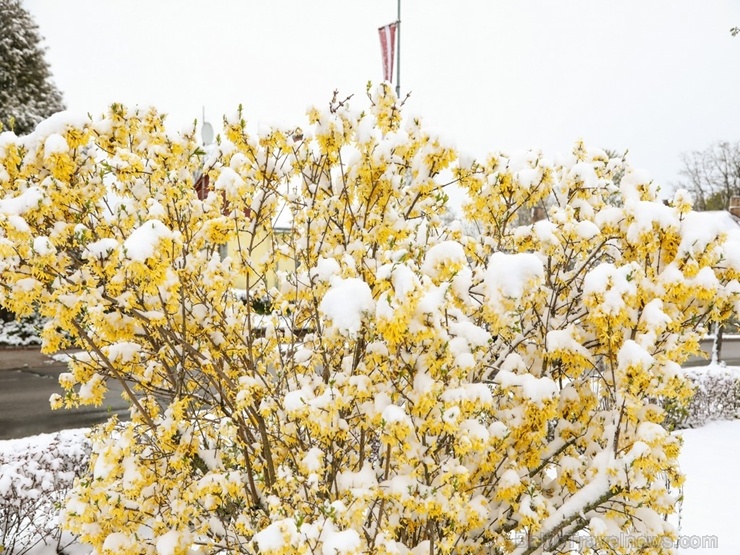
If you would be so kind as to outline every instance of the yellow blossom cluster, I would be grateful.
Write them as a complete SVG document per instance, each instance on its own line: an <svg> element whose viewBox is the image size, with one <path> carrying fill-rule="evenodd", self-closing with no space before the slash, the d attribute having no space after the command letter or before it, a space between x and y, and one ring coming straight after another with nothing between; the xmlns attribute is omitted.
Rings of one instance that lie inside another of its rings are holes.
<svg viewBox="0 0 740 555"><path fill-rule="evenodd" d="M55 407L102 403L110 380L119 381L131 406L130 419L96 428L90 471L75 487L64 516L64 525L92 546L93 554L217 553L308 554L561 553L570 538L587 533L604 540L619 533L670 539L677 533L664 519L677 502L679 440L664 429L665 405L684 402L690 394L680 369L709 323L729 317L738 307L740 263L718 225L704 225L682 192L670 203L659 202L656 185L622 160L577 143L570 155L552 162L537 152L493 154L481 162L466 160L416 120L403 120L400 101L382 84L364 102L334 97L327 110L311 108L304 128L252 130L241 114L225 119L223 135L207 151L196 142L195 132L169 133L159 113L114 105L100 118L78 119L59 113L26 137L0 134L0 303L21 315L36 310L46 318L43 350L76 349ZM451 187L466 195L462 214L451 214L448 199ZM276 221L289 214L289 228L278 234Z"/></svg>

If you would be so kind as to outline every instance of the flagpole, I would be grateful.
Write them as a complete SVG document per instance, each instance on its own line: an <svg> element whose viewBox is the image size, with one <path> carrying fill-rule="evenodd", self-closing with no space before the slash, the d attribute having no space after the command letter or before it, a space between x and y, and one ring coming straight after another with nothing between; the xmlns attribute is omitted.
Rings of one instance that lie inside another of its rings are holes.
<svg viewBox="0 0 740 555"><path fill-rule="evenodd" d="M400 98L400 78L401 44L401 0L398 0L397 5L397 71L397 80L396 89L397 97Z"/></svg>

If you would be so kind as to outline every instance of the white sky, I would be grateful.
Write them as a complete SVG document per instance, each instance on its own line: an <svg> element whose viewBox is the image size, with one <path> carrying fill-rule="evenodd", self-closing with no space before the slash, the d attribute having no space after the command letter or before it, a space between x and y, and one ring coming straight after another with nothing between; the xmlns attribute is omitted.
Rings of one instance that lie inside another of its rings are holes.
<svg viewBox="0 0 740 555"><path fill-rule="evenodd" d="M665 189L678 178L680 152L704 148L716 140L740 141L740 37L730 37L729 28L740 24L740 1L726 0L402 0L401 93L412 92L407 107L464 152L479 156L489 151L540 148L549 156L568 151L579 137L589 145L621 151L629 149L633 165L647 170ZM39 25L48 47L47 58L69 109L99 114L112 102L157 106L177 129L198 118L205 106L206 118L218 129L221 117L242 103L250 122L302 124L309 104L326 105L335 89L362 97L368 79L377 82L383 77L377 28L396 19L396 0L77 0L23 0Z"/></svg>

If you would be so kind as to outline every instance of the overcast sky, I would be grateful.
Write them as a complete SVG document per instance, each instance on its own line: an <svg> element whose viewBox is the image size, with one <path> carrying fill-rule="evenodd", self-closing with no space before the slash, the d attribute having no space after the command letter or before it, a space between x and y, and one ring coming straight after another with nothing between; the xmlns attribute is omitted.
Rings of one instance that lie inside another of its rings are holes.
<svg viewBox="0 0 740 555"><path fill-rule="evenodd" d="M411 93L407 107L464 152L479 156L489 151L540 148L549 156L568 151L579 137L594 146L629 152L633 164L648 171L665 189L679 178L680 152L701 149L718 140L740 141L740 37L730 37L729 28L740 24L740 2L734 0L402 0L401 93ZM110 102L157 106L178 129L202 114L217 127L222 115L243 104L250 122L302 124L309 104L326 105L335 89L362 97L367 82L383 79L377 28L396 19L397 0L72 0L23 0L41 28L53 74L70 110L100 114Z"/></svg>

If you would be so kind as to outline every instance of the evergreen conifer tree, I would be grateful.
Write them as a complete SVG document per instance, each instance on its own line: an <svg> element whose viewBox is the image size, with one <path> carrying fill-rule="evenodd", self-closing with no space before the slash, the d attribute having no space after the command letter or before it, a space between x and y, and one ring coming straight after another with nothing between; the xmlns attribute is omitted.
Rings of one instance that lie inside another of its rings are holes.
<svg viewBox="0 0 740 555"><path fill-rule="evenodd" d="M43 119L64 108L62 96L52 81L50 69L45 57L45 49L40 46L41 40L37 25L29 13L22 6L20 0L0 0L0 79L0 122L5 130L12 127L17 135L28 134Z"/></svg>

